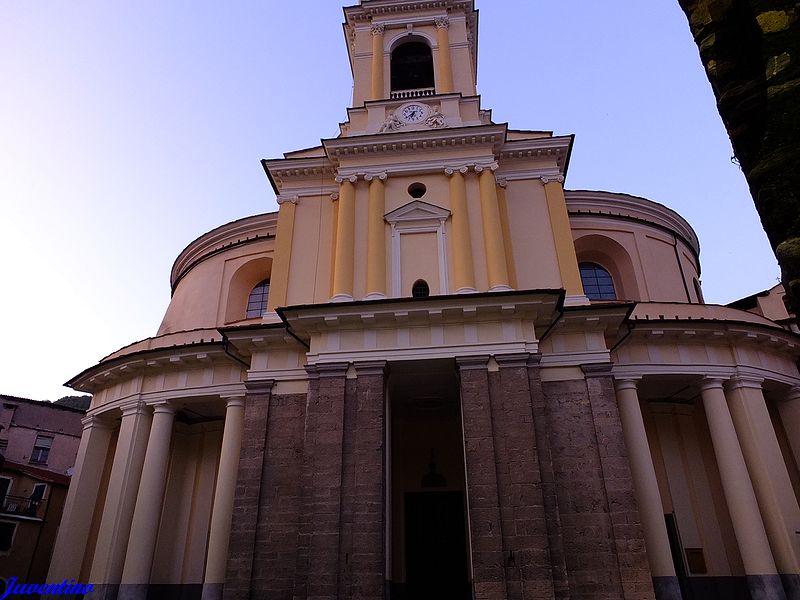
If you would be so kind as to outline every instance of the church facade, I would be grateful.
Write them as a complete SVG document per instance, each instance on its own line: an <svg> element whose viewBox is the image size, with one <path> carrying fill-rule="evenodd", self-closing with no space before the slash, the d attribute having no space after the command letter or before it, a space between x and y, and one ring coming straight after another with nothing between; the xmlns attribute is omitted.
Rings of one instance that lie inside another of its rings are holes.
<svg viewBox="0 0 800 600"><path fill-rule="evenodd" d="M476 92L478 20L473 0L366 0L344 9L344 31L354 79L354 100L339 136L263 164L280 209L223 225L191 242L173 264L171 302L156 336L121 349L72 379L71 387L93 394L48 579L94 583L94 597L303 600L365 599L595 600L800 599L800 471L800 336L777 322L788 317L779 301L758 312L703 303L697 237L683 217L655 202L622 194L564 189L573 138L495 124Z"/></svg>

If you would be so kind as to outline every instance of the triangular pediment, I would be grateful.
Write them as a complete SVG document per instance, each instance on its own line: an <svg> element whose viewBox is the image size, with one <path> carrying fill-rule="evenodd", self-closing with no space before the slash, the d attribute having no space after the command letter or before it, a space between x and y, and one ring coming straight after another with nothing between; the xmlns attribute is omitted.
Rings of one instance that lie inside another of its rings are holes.
<svg viewBox="0 0 800 600"><path fill-rule="evenodd" d="M392 223L407 222L412 221L416 222L423 221L439 221L447 219L451 214L449 210L418 200L415 200L386 214L385 218L387 222Z"/></svg>

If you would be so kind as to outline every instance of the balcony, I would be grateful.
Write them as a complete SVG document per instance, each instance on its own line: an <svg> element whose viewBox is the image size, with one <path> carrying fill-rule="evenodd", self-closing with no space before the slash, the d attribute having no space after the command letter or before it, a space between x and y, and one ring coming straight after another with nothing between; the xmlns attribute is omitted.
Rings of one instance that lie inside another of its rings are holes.
<svg viewBox="0 0 800 600"><path fill-rule="evenodd" d="M0 515L7 516L28 517L26 518L42 519L44 514L46 499L44 499L6 495L2 499L0 503Z"/></svg>
<svg viewBox="0 0 800 600"><path fill-rule="evenodd" d="M427 88L410 89L394 91L390 93L390 99L410 99L431 96L435 95L435 87L425 87Z"/></svg>

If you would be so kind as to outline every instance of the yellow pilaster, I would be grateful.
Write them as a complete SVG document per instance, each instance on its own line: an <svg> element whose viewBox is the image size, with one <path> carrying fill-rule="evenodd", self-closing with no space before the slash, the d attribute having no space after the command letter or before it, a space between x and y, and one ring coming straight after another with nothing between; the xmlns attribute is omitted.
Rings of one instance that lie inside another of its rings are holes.
<svg viewBox="0 0 800 600"><path fill-rule="evenodd" d="M497 191L497 183L493 170L489 168L475 167L479 174L481 209L489 284L490 291L510 290L508 271L506 264L506 256L501 223Z"/></svg>
<svg viewBox="0 0 800 600"><path fill-rule="evenodd" d="M353 299L354 269L355 200L355 188L356 176L340 180L339 206L338 211L335 256L333 295L333 299L344 301Z"/></svg>
<svg viewBox="0 0 800 600"><path fill-rule="evenodd" d="M446 17L442 17L435 20L437 31L437 38L439 50L439 66L437 74L437 94L450 93L454 92L452 65L450 44L449 37L449 19Z"/></svg>
<svg viewBox="0 0 800 600"><path fill-rule="evenodd" d="M562 283L568 296L580 296L584 295L566 204L563 187L563 178L541 178L544 186L552 231L554 238L557 257Z"/></svg>
<svg viewBox="0 0 800 600"><path fill-rule="evenodd" d="M506 195L505 182L498 182L498 187L497 191L501 222L506 258L506 263L511 287L516 289L518 286L511 239L510 228L510 223Z"/></svg>
<svg viewBox="0 0 800 600"><path fill-rule="evenodd" d="M270 292L268 298L268 310L274 311L276 307L285 306L287 302L288 283L290 268L297 197L290 200L283 200L279 198L279 212L275 245L275 251L270 280Z"/></svg>
<svg viewBox="0 0 800 600"><path fill-rule="evenodd" d="M450 176L450 199L453 231L452 238L454 261L454 286L456 293L475 292L474 269L472 259L472 250L464 174L468 171L465 166L461 170L447 169L446 173Z"/></svg>
<svg viewBox="0 0 800 600"><path fill-rule="evenodd" d="M372 77L371 96L371 100L380 100L384 98L384 51L383 47L385 26L381 24L374 24L371 29L372 35L372 54L371 73Z"/></svg>
<svg viewBox="0 0 800 600"><path fill-rule="evenodd" d="M368 235L367 272L367 299L378 299L386 297L386 275L385 236L384 216L385 210L385 186L384 182L387 177L386 173L378 175L366 177L369 182Z"/></svg>

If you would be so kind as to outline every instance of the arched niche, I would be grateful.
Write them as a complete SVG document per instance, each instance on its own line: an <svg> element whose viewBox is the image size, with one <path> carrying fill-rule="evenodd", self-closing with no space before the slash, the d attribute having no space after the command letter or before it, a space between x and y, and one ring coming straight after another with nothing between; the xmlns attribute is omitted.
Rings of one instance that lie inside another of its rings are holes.
<svg viewBox="0 0 800 600"><path fill-rule="evenodd" d="M575 246L578 263L595 263L608 271L613 279L615 289L618 300L642 300L635 269L628 251L618 242L608 237L595 234L588 234L575 239Z"/></svg>
<svg viewBox="0 0 800 600"><path fill-rule="evenodd" d="M433 51L433 46L428 39L417 34L406 35L396 39L390 48L390 92L395 92L419 89L435 88L435 73Z"/></svg>
<svg viewBox="0 0 800 600"><path fill-rule="evenodd" d="M272 258L256 258L245 263L236 270L230 280L225 309L225 322L228 323L242 320L246 318L248 299L253 288L265 279L269 279L271 274Z"/></svg>

